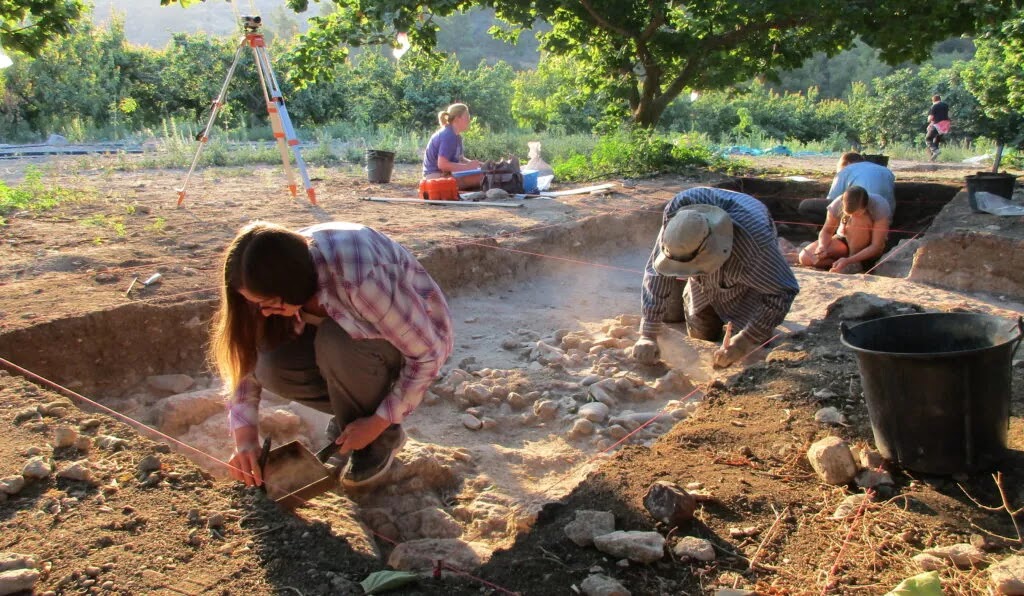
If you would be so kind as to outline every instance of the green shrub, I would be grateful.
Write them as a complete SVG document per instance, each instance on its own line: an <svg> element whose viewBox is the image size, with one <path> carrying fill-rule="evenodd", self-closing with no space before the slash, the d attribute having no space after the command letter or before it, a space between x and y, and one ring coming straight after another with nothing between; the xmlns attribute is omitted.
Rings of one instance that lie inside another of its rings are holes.
<svg viewBox="0 0 1024 596"><path fill-rule="evenodd" d="M0 216L6 216L14 212L26 210L35 211L42 211L54 208L66 201L71 200L74 196L70 190L44 183L42 171L38 167L31 166L26 168L24 180L18 185L12 188L0 181Z"/></svg>
<svg viewBox="0 0 1024 596"><path fill-rule="evenodd" d="M693 166L707 166L713 159L711 150L695 135L682 135L672 142L652 131L640 129L623 129L615 133L598 139L589 157L578 153L564 160L551 162L556 176L560 179L581 181L615 176L634 177L648 176L663 172L679 172Z"/></svg>

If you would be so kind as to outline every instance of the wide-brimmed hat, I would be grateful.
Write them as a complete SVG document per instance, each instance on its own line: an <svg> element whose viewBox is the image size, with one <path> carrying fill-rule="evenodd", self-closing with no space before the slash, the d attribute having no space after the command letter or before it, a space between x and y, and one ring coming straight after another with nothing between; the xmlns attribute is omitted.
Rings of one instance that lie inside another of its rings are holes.
<svg viewBox="0 0 1024 596"><path fill-rule="evenodd" d="M660 252L655 259L653 267L659 274L667 276L684 277L709 273L719 268L730 257L733 241L733 226L731 218L723 209L710 205L697 204L681 208L662 228L657 241Z"/></svg>

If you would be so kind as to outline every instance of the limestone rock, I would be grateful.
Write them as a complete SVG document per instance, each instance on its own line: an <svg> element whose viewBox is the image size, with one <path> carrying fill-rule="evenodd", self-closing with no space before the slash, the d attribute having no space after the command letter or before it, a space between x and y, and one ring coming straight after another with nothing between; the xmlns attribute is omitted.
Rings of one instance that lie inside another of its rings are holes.
<svg viewBox="0 0 1024 596"><path fill-rule="evenodd" d="M696 499L679 486L665 481L658 481L650 486L643 501L645 507L655 519L670 526L678 526L693 519L694 512L696 508Z"/></svg>
<svg viewBox="0 0 1024 596"><path fill-rule="evenodd" d="M1024 595L1024 556L1016 555L992 565L988 570L992 589L994 594L1005 595Z"/></svg>
<svg viewBox="0 0 1024 596"><path fill-rule="evenodd" d="M987 556L984 551L968 543L961 543L952 545L940 547L936 547L923 551L923 554L928 554L940 558L948 560L956 566L960 568L968 568L982 563L987 560Z"/></svg>
<svg viewBox="0 0 1024 596"><path fill-rule="evenodd" d="M44 479L49 477L53 471L53 464L50 459L42 456L37 456L28 460L22 470L22 474L25 478L30 480L35 479Z"/></svg>
<svg viewBox="0 0 1024 596"><path fill-rule="evenodd" d="M595 431L594 423L585 418L580 418L575 420L570 430L570 436L577 437L593 435Z"/></svg>
<svg viewBox="0 0 1024 596"><path fill-rule="evenodd" d="M643 563L649 563L660 560L664 555L665 538L659 532L631 531L618 531L594 537L594 544L597 549L608 554L618 558L627 558L632 561Z"/></svg>
<svg viewBox="0 0 1024 596"><path fill-rule="evenodd" d="M17 475L0 478L0 493L11 495L18 494L24 487L26 483L25 477L22 475Z"/></svg>
<svg viewBox="0 0 1024 596"><path fill-rule="evenodd" d="M851 452L846 442L837 437L827 437L812 444L808 451L807 456L812 467L823 481L829 484L838 485L846 484L852 481L857 471Z"/></svg>
<svg viewBox="0 0 1024 596"><path fill-rule="evenodd" d="M578 410L578 414L585 419L595 423L601 423L607 418L610 411L609 407L606 404L598 402L592 402L580 406Z"/></svg>
<svg viewBox="0 0 1024 596"><path fill-rule="evenodd" d="M194 385L195 381L192 377L182 374L167 374L163 375L156 375L147 377L146 382L150 388L173 394L178 394L183 393Z"/></svg>
<svg viewBox="0 0 1024 596"><path fill-rule="evenodd" d="M461 420L462 424L468 429L473 430L479 430L483 427L483 423L480 419L473 415L468 413L462 415Z"/></svg>
<svg viewBox="0 0 1024 596"><path fill-rule="evenodd" d="M610 512L590 510L578 510L574 520L566 525L564 531L567 537L580 547L593 545L595 537L615 532L615 522L614 515Z"/></svg>
<svg viewBox="0 0 1024 596"><path fill-rule="evenodd" d="M836 425L842 425L846 424L845 416L833 407L826 407L818 410L814 416L815 421L823 424Z"/></svg>
<svg viewBox="0 0 1024 596"><path fill-rule="evenodd" d="M558 403L549 399L546 399L535 402L533 410L535 415L542 420L550 420L554 419L558 412Z"/></svg>
<svg viewBox="0 0 1024 596"><path fill-rule="evenodd" d="M128 441L111 435L102 435L96 437L94 442L99 448L106 449L113 451L118 451L126 448L130 445Z"/></svg>
<svg viewBox="0 0 1024 596"><path fill-rule="evenodd" d="M259 427L261 436L270 436L274 444L282 445L304 434L304 427L303 418L288 408L259 408ZM214 415L220 411L211 409Z"/></svg>
<svg viewBox="0 0 1024 596"><path fill-rule="evenodd" d="M57 477L83 482L92 485L96 485L99 483L96 478L92 466L88 460L83 459L78 461L73 462L67 466L57 471Z"/></svg>
<svg viewBox="0 0 1024 596"><path fill-rule="evenodd" d="M387 563L392 569L410 571L428 571L433 570L438 559L444 560L446 564L463 571L471 570L481 565L490 558L492 551L484 544L453 539L420 539L401 543L392 551Z"/></svg>
<svg viewBox="0 0 1024 596"><path fill-rule="evenodd" d="M837 520L844 519L854 514L858 511L866 497L864 494L854 494L846 497L836 509L832 516L832 519Z"/></svg>
<svg viewBox="0 0 1024 596"><path fill-rule="evenodd" d="M592 574L585 579L581 585L581 589L586 596L631 596L631 592L629 591L617 581L611 578L601 574Z"/></svg>
<svg viewBox="0 0 1024 596"><path fill-rule="evenodd" d="M857 486L864 488L875 488L882 485L893 485L894 481L890 473L886 471L871 469L864 469L856 475L855 480Z"/></svg>
<svg viewBox="0 0 1024 596"><path fill-rule="evenodd" d="M405 539L438 539L459 538L463 532L462 528L454 518L446 512L436 507L428 507L400 517L396 522L398 528Z"/></svg>
<svg viewBox="0 0 1024 596"><path fill-rule="evenodd" d="M690 536L685 536L677 543L673 549L674 554L681 559L691 559L704 562L713 561L716 557L716 553L713 544L708 540Z"/></svg>
<svg viewBox="0 0 1024 596"><path fill-rule="evenodd" d="M24 591L32 591L35 584L38 580L40 576L39 570L31 569L13 569L6 571L0 572L0 596L4 596Z"/></svg>
<svg viewBox="0 0 1024 596"><path fill-rule="evenodd" d="M14 569L28 569L35 568L37 563L36 558L32 555L9 552L0 553L0 571L6 571Z"/></svg>
<svg viewBox="0 0 1024 596"><path fill-rule="evenodd" d="M205 389L193 392L177 394L157 402L154 406L158 429L162 432L174 436L179 436L187 431L192 426L203 422L208 418L225 410L225 402L220 389Z"/></svg>
<svg viewBox="0 0 1024 596"><path fill-rule="evenodd" d="M54 432L54 440L53 444L55 448L61 448L73 446L76 442L79 436L79 432L76 428L68 426L58 426Z"/></svg>
<svg viewBox="0 0 1024 596"><path fill-rule="evenodd" d="M948 561L930 554L920 553L911 558L923 571L938 571L944 569L949 565Z"/></svg>

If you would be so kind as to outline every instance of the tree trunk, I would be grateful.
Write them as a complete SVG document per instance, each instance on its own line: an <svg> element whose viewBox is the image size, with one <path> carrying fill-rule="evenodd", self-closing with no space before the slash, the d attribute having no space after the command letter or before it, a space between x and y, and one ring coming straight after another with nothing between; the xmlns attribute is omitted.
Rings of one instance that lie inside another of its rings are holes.
<svg viewBox="0 0 1024 596"><path fill-rule="evenodd" d="M1000 142L997 142L997 147L996 154L992 171L994 173L998 173L1001 162L1003 152L1004 148L1004 143Z"/></svg>

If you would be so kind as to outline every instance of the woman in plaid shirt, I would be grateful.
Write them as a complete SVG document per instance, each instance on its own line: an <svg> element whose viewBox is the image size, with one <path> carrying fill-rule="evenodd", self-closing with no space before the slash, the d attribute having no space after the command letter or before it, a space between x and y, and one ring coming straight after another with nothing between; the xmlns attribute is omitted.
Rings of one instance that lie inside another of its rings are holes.
<svg viewBox="0 0 1024 596"><path fill-rule="evenodd" d="M329 434L343 452L352 454L342 480L349 487L368 484L385 473L405 439L400 422L417 407L453 348L451 315L441 290L412 254L392 239L366 226L340 222L322 224L294 232L275 224L256 222L243 227L226 251L220 307L214 321L211 358L231 391L228 423L236 444L230 474L250 486L263 483L258 464L258 406L262 388L334 415Z"/></svg>

